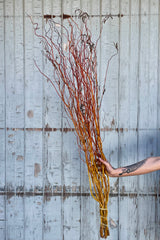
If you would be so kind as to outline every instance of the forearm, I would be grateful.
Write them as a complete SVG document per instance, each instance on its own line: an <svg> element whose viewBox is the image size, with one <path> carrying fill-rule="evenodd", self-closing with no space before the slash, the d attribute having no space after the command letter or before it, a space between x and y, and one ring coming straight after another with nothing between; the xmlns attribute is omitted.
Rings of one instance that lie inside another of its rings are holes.
<svg viewBox="0 0 160 240"><path fill-rule="evenodd" d="M127 166L118 168L113 170L112 176L114 177L129 176L139 175L144 174L158 170L160 170L160 157L150 157L134 164Z"/></svg>

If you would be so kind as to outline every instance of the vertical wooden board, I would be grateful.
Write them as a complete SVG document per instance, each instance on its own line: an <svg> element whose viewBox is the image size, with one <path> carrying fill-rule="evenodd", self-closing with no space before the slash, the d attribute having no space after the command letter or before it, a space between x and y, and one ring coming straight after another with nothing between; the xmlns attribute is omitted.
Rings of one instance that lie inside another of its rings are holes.
<svg viewBox="0 0 160 240"><path fill-rule="evenodd" d="M113 197L110 196L108 206L108 216L109 228L110 236L106 239L110 240L114 239L118 239L118 226L119 222L118 215L118 197L115 196Z"/></svg>
<svg viewBox="0 0 160 240"><path fill-rule="evenodd" d="M6 188L8 192L10 191L14 191L16 190L15 177L15 172L16 154L16 132L10 130L6 132L6 170L5 168L6 176Z"/></svg>
<svg viewBox="0 0 160 240"><path fill-rule="evenodd" d="M57 191L61 192L62 188L58 188L61 186L61 177L62 172L61 165L61 146L61 132L59 131L55 131L57 132L46 132L45 135L45 157L43 161L44 171L44 181L45 191L48 191L59 192Z"/></svg>
<svg viewBox="0 0 160 240"><path fill-rule="evenodd" d="M155 220L155 197L153 196L146 196L148 197L143 196L139 196L138 201L138 217L137 215L138 223L138 239L146 239L144 240L152 239L156 239L155 236L155 225L156 227Z"/></svg>
<svg viewBox="0 0 160 240"><path fill-rule="evenodd" d="M17 17L21 17L20 20L21 22L23 20L23 16L24 12L23 9L24 5L23 7L23 1L19 0L14 0L14 6L15 16ZM22 47L23 47L22 41L21 43ZM21 29L23 32L23 27ZM17 23L18 25L18 22Z"/></svg>
<svg viewBox="0 0 160 240"><path fill-rule="evenodd" d="M119 155L120 167L128 166L137 162L137 132L135 131L125 131L122 133L121 131L119 134ZM130 193L134 193L138 191L138 178L137 176L133 176L131 177L123 177L119 179L119 189L122 194L132 192Z"/></svg>
<svg viewBox="0 0 160 240"><path fill-rule="evenodd" d="M44 209L43 208L44 216L44 234L43 239L46 240L52 240L54 239L59 240L63 239L62 224L62 217L61 213L62 211L61 206L62 208L61 201L62 201L60 196L55 196L49 197L45 196Z"/></svg>
<svg viewBox="0 0 160 240"><path fill-rule="evenodd" d="M52 5L53 1L51 0L42 0L43 6L43 7L44 12L43 13L44 15L49 14L49 15L54 14L52 12L53 8L52 10Z"/></svg>
<svg viewBox="0 0 160 240"><path fill-rule="evenodd" d="M33 14L35 16L42 16L42 0L32 0Z"/></svg>
<svg viewBox="0 0 160 240"><path fill-rule="evenodd" d="M26 145L25 154L25 191L29 192L33 192L37 193L42 191L43 182L42 169L42 132L36 131L26 131L26 142L25 147Z"/></svg>
<svg viewBox="0 0 160 240"><path fill-rule="evenodd" d="M43 78L44 84L44 124L46 128L61 128L61 103L62 105L61 100L57 94L54 88L51 84L52 83L48 82L46 78ZM58 79L54 79L53 70L53 65L44 57L43 65L44 73L49 77L50 77L53 82ZM49 26L49 22L46 22L45 18L43 24L44 28L44 32L49 30L50 24ZM57 17L54 20L59 23L61 19ZM60 27L59 26L58 30L61 31ZM53 10L51 7L51 12L53 12ZM43 13L46 14L46 12Z"/></svg>
<svg viewBox="0 0 160 240"><path fill-rule="evenodd" d="M108 131L104 132L101 132L101 136L103 141L103 150L107 160L109 161L114 168L117 168L118 166L118 132L116 131ZM118 193L118 187L119 179L117 178L110 178L110 193L114 194L117 193Z"/></svg>
<svg viewBox="0 0 160 240"><path fill-rule="evenodd" d="M61 101L59 97L55 91L52 85L45 80L44 78L45 84L44 82L45 90L45 99L44 101L45 107L44 109L45 113L44 119L45 123L45 127L48 128L61 128ZM45 70L44 70L47 74L50 72L48 69L49 66L50 66L50 69L51 70L52 70L52 68L50 64L48 67L46 64Z"/></svg>
<svg viewBox="0 0 160 240"><path fill-rule="evenodd" d="M156 221L157 219L156 230L156 234L155 232L156 235L156 239L158 239L160 235L160 217L159 213L160 205L160 199L158 196L157 203L156 214L157 216Z"/></svg>
<svg viewBox="0 0 160 240"><path fill-rule="evenodd" d="M148 130L144 131L141 131L139 134L139 147L138 145L139 152L138 161L145 159L152 156L156 156L157 150L157 132L153 130L154 131ZM139 176L139 192L146 193L155 193L156 195L156 187L155 189L156 183L156 172L153 172L151 173Z"/></svg>
<svg viewBox="0 0 160 240"><path fill-rule="evenodd" d="M0 235L2 240L6 239L5 238L6 233L5 228L6 217L5 216L5 197L6 196L2 195L0 197Z"/></svg>
<svg viewBox="0 0 160 240"><path fill-rule="evenodd" d="M60 1L54 0L52 2L52 7L53 5L52 10L52 14L55 15L61 15L62 11L61 7L62 7L63 0L58 0Z"/></svg>
<svg viewBox="0 0 160 240"><path fill-rule="evenodd" d="M37 240L37 239L41 240L42 238L42 223L43 225L42 218L42 207L43 197L41 196L27 196L29 197L25 197L25 223L24 238L30 240Z"/></svg>
<svg viewBox="0 0 160 240"><path fill-rule="evenodd" d="M148 119L148 127L152 129L157 127L157 112L158 108L157 101L158 92L157 85L159 79L158 78L158 70L157 72L158 66L158 50L157 52L158 46L158 21L159 21L157 13L156 15L152 15L155 9L158 9L158 2L157 0L157 4L154 5L154 9L153 7L153 6L150 2L150 11L149 24L150 22L149 29L149 44L150 42L149 51L149 80L148 84L149 88L148 101L149 114Z"/></svg>
<svg viewBox="0 0 160 240"><path fill-rule="evenodd" d="M75 15L75 10L80 9L81 9L81 0L72 0L72 14Z"/></svg>
<svg viewBox="0 0 160 240"><path fill-rule="evenodd" d="M9 130L7 131L6 148L6 183L7 191L15 191L20 192L23 190L24 182L24 132L22 131L15 131Z"/></svg>
<svg viewBox="0 0 160 240"><path fill-rule="evenodd" d="M90 16L91 10L91 1L89 0L81 0L81 9L83 12L87 12Z"/></svg>
<svg viewBox="0 0 160 240"><path fill-rule="evenodd" d="M81 239L86 240L91 239L95 240L99 239L100 220L99 214L98 203L90 196L82 196L81 199Z"/></svg>
<svg viewBox="0 0 160 240"><path fill-rule="evenodd" d="M24 239L24 215L23 198L21 197L15 196L11 194L10 196L9 194L6 203L6 239L15 239L20 240Z"/></svg>
<svg viewBox="0 0 160 240"><path fill-rule="evenodd" d="M120 61L119 66L119 84L118 88L119 88L118 92L118 96L119 106L118 105L119 111L119 128L128 128L129 126L129 107L130 109L129 102L129 98L130 98L129 94L129 90L130 84L129 86L130 81L129 76L129 49L130 45L129 38L129 1L124 1L120 3L120 10L123 14L123 10L127 16L120 18L120 24L119 28L120 34L120 41L119 45L120 49L119 54Z"/></svg>
<svg viewBox="0 0 160 240"><path fill-rule="evenodd" d="M131 197L128 196L124 197L120 197L119 208L119 238L120 240L124 239L131 240L136 240L137 238L137 198L135 197ZM142 219L141 217L141 221L143 221Z"/></svg>
<svg viewBox="0 0 160 240"><path fill-rule="evenodd" d="M15 40L14 44L14 59L15 69L14 67L15 75L15 99L12 99L16 102L14 103L15 105L14 110L16 114L15 117L15 122L17 127L20 128L24 128L24 47L23 30L24 32L23 25L23 5L22 1L18 0L16 0L15 3L15 7L14 12L15 16L14 23L14 36Z"/></svg>
<svg viewBox="0 0 160 240"><path fill-rule="evenodd" d="M139 0L135 0L137 1L130 1L130 6L129 12L130 10L129 25L129 60L128 58L129 64L129 107L128 111L129 117L129 128L131 128L136 129L137 127L138 103L138 68L139 62L138 64L139 50L139 16L136 15L139 10Z"/></svg>
<svg viewBox="0 0 160 240"><path fill-rule="evenodd" d="M15 41L14 28L15 26L13 17L9 17L5 19L5 65L6 69L5 73L6 77L6 126L9 127L19 127L17 126L16 117L16 107L15 103L16 99L15 80L15 64L14 45Z"/></svg>
<svg viewBox="0 0 160 240"><path fill-rule="evenodd" d="M112 0L114 1L110 1L110 10L111 14L119 14L119 0ZM109 1L110 0L108 0L108 1ZM108 13L109 13L109 12L108 11Z"/></svg>
<svg viewBox="0 0 160 240"><path fill-rule="evenodd" d="M24 132L22 131L18 131L17 133L16 131L15 148L15 152L12 153L14 157L14 153L15 153L15 170L14 168L15 174L15 178L16 192L22 192L24 189L24 174L25 176L24 167L24 160L25 162L24 155Z"/></svg>
<svg viewBox="0 0 160 240"><path fill-rule="evenodd" d="M39 68L42 69L42 59L41 48L40 39L39 39L35 36L34 35L33 31L33 27L29 18L27 18L29 17L25 18L25 30L24 28L25 34L25 118L25 124L26 128L41 128L42 126L42 114L43 92L43 85L42 76L38 70L34 63L34 59L35 60ZM35 17L34 16L33 21L38 23L40 28L37 33L41 34L42 32L42 22L41 18Z"/></svg>
<svg viewBox="0 0 160 240"><path fill-rule="evenodd" d="M81 218L80 216L81 214L79 210L80 210L80 203L81 205L80 197L74 196L70 196L72 197L68 197L64 198L64 226L63 239L66 240L70 239L73 240L79 240L80 238L80 234Z"/></svg>
<svg viewBox="0 0 160 240"><path fill-rule="evenodd" d="M5 5L5 16L12 17L13 17L14 5L14 4L13 0L6 0L4 1Z"/></svg>
<svg viewBox="0 0 160 240"><path fill-rule="evenodd" d="M140 50L139 70L139 120L139 128L149 128L148 124L149 108L148 110L149 104L148 100L149 94L149 84L148 86L149 80L149 32L150 24L149 20L150 20L148 15L141 15L140 20L140 47L139 52ZM140 11L147 11L149 6L148 3L148 1L141 2L141 7Z"/></svg>
<svg viewBox="0 0 160 240"><path fill-rule="evenodd" d="M0 16L2 19L0 20L4 20L5 13L4 6L4 0L0 2Z"/></svg>
<svg viewBox="0 0 160 240"><path fill-rule="evenodd" d="M24 0L24 6L25 14L26 18L28 16L26 15L33 16L33 0Z"/></svg>
<svg viewBox="0 0 160 240"><path fill-rule="evenodd" d="M0 148L0 192L3 191L4 191L5 187L5 162L6 158L5 160L5 143L6 145L5 136L5 130L0 130L0 140L1 138L0 143L1 141Z"/></svg>
<svg viewBox="0 0 160 240"><path fill-rule="evenodd" d="M74 192L79 192L80 190L80 166L81 160L79 156L79 151L76 140L76 135L75 137L74 132L67 132L63 134L63 160L63 172L64 176L63 177L64 181L63 183L65 186L65 191Z"/></svg>
<svg viewBox="0 0 160 240"><path fill-rule="evenodd" d="M103 99L101 110L101 127L104 128L116 128L118 123L118 55L114 56L116 57L113 57L110 63L107 74L107 79L105 88L106 90L104 94ZM115 53L116 53L116 50L113 43L119 42L118 41L119 35L119 31L118 29L119 25L119 21L118 17L113 17L113 19L109 18L103 26L103 29L101 38L100 42L101 47L100 52L101 50L100 75L101 93L102 95L104 80L105 76L107 67L107 63L110 57ZM111 5L112 4L107 1L102 1L102 15L109 14L111 10ZM113 5L112 7L112 11L114 12ZM119 9L118 7L117 5L117 9ZM101 18L104 19L104 17Z"/></svg>
<svg viewBox="0 0 160 240"><path fill-rule="evenodd" d="M159 5L158 1L154 0L143 0L141 3L141 15L150 15L150 13L154 15L157 15L159 13L158 10L158 3Z"/></svg>
<svg viewBox="0 0 160 240"><path fill-rule="evenodd" d="M130 5L131 13L131 18L137 19L136 18L136 14L139 13L140 1L140 0L131 1L131 0L130 1ZM137 26L139 22L137 20ZM139 16L137 16L138 18L139 20ZM131 19L131 21L135 21L133 20Z"/></svg>
<svg viewBox="0 0 160 240"><path fill-rule="evenodd" d="M5 43L6 41L5 50L5 64L6 68L5 72L6 80L6 123L7 127L14 127L12 128L24 127L24 92L23 69L23 21L22 17L21 17L15 16L17 17L7 17L5 21ZM17 15L17 10L13 9L12 15ZM19 9L19 14L22 13L22 9ZM16 6L13 3L14 7Z"/></svg>
<svg viewBox="0 0 160 240"><path fill-rule="evenodd" d="M5 21L3 16L4 14L4 2L1 2L0 5L0 50L1 48L0 60L1 64L0 65L0 126L2 129L5 125L5 78L5 73L4 69L5 65L5 56L4 52L5 46L5 34L4 36Z"/></svg>
<svg viewBox="0 0 160 240"><path fill-rule="evenodd" d="M72 8L72 1L62 0L62 6L61 4L62 9L61 7L62 15L63 13L66 14L71 14ZM64 21L63 22L64 24Z"/></svg>

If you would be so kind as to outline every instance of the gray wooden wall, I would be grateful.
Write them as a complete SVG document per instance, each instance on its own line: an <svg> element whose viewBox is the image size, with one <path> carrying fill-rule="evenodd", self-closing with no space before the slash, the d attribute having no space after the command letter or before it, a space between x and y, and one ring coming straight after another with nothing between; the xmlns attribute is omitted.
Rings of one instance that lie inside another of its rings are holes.
<svg viewBox="0 0 160 240"><path fill-rule="evenodd" d="M36 59L38 65L47 73L52 73L42 56L39 41L33 34L32 24L26 14L32 15L39 24L41 32L46 24L43 14L53 14L57 16L64 14L74 14L75 8L80 8L91 15L90 24L95 39L99 32L102 16L108 13L117 14L122 13L123 17L116 16L106 22L98 49L99 73L99 80L102 85L107 60L113 50L110 45L114 42L118 42L120 48L119 53L113 60L109 70L106 90L101 113L101 122L104 151L107 157L115 167L127 165L138 161L150 156L160 155L160 73L159 69L160 55L160 5L158 0L36 0L0 0L0 240L29 240L33 239L40 240L95 240L99 239L99 218L98 205L90 195L86 165L80 161L74 133L68 127L62 104L53 89L39 73L33 63L33 59ZM110 239L119 240L160 240L160 176L159 171L142 176L110 179L111 189L109 204L109 213Z"/></svg>

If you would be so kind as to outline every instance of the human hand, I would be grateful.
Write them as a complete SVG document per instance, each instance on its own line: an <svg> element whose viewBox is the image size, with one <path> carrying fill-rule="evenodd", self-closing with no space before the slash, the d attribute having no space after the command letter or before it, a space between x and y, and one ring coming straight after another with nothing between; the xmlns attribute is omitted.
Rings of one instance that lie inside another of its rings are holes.
<svg viewBox="0 0 160 240"><path fill-rule="evenodd" d="M107 173L108 173L108 176L112 177L116 177L117 176L116 173L116 169L112 167L112 166L107 160L103 160L103 159L99 157L98 160L105 165Z"/></svg>

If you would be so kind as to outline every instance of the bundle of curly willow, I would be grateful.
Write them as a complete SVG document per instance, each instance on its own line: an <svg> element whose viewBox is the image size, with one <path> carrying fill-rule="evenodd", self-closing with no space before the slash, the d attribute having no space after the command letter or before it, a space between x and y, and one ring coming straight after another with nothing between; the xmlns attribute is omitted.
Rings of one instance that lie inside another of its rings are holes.
<svg viewBox="0 0 160 240"><path fill-rule="evenodd" d="M99 203L100 211L100 217L101 221L100 226L100 236L105 239L109 234L107 215L108 215L107 205L109 197L109 192L110 188L109 183L109 178L104 166L104 165L99 164L98 157L105 159L102 147L102 142L100 134L100 121L99 116L102 99L105 91L105 86L108 68L111 60L117 53L117 47L115 44L116 52L109 59L107 63L106 71L102 93L100 97L98 91L99 88L97 76L97 56L96 52L98 40L100 39L102 28L101 28L99 37L95 43L92 42L92 35L87 25L88 14L78 10L77 12L82 20L80 25L71 17L67 19L68 23L67 27L54 21L53 18L48 20L48 30L45 31L44 35L39 35L37 32L38 28L38 24L32 21L35 35L40 38L43 45L43 52L52 65L54 74L54 78L53 80L49 77L37 66L39 70L50 82L63 102L65 111L73 123L78 141L78 145L85 155L85 161L87 165L91 196Z"/></svg>

